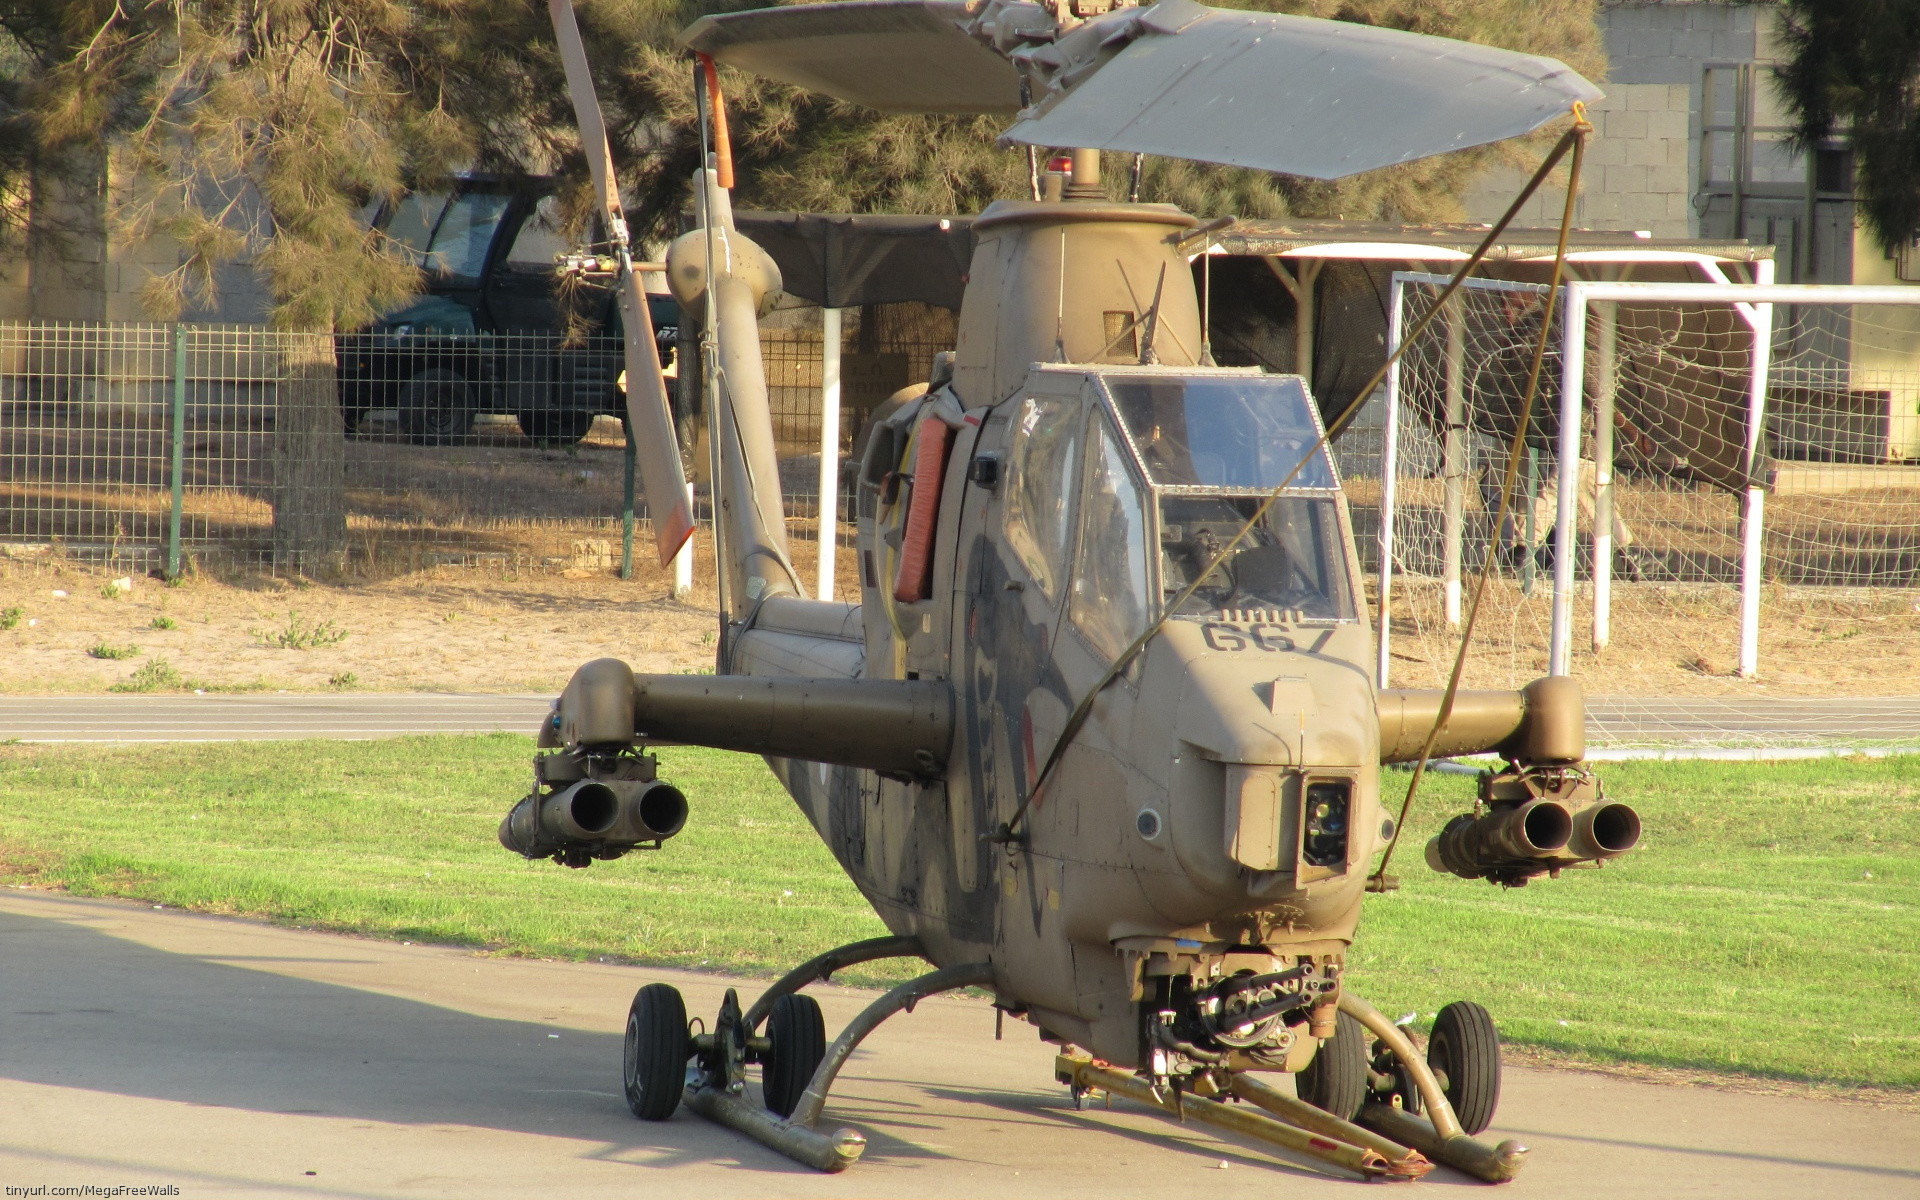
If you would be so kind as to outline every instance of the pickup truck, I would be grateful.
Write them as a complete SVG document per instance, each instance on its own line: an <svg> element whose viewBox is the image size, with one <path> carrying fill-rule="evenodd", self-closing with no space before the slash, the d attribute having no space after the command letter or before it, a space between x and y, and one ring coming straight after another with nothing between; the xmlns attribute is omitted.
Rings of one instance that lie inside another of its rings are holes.
<svg viewBox="0 0 1920 1200"><path fill-rule="evenodd" d="M625 404L618 383L623 366L621 331L610 288L586 276L559 277L555 263L573 247L561 232L551 183L535 178L467 175L446 191L418 191L372 208L366 218L421 265L427 285L422 295L362 330L338 338L339 401L350 434L374 411L391 410L408 440L425 445L451 444L470 436L476 416L486 413L512 414L528 437L544 445L567 445L583 439L598 414L620 415ZM671 365L680 311L669 295L649 295L649 306L663 365Z"/></svg>

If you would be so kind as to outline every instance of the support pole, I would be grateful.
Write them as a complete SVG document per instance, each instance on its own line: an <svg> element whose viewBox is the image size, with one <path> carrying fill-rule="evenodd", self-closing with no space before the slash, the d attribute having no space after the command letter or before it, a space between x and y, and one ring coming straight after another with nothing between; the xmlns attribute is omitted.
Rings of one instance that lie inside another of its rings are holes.
<svg viewBox="0 0 1920 1200"><path fill-rule="evenodd" d="M171 399L170 410L170 502L167 532L165 576L169 581L179 578L182 565L181 541L184 500L184 447L187 359L187 327L176 322L172 327Z"/></svg>
<svg viewBox="0 0 1920 1200"><path fill-rule="evenodd" d="M1590 306L1598 373L1595 403L1593 457L1595 464L1595 493L1592 541L1594 546L1592 648L1596 653L1605 650L1610 641L1610 609L1612 564L1615 550L1613 534L1615 503L1613 480L1615 452L1614 422L1618 383L1617 341L1618 320L1616 303L1603 300ZM1582 338L1583 331L1569 326L1569 338Z"/></svg>
<svg viewBox="0 0 1920 1200"><path fill-rule="evenodd" d="M693 545L694 539L690 537L681 547L673 559L674 574L673 593L675 597L685 597L693 588ZM693 485L689 481L688 488L688 498L689 512L693 511L695 500Z"/></svg>
<svg viewBox="0 0 1920 1200"><path fill-rule="evenodd" d="M1560 408L1559 467L1556 523L1554 531L1555 557L1549 663L1549 674L1569 674L1576 536L1577 490L1580 484L1580 413L1584 390L1584 340L1570 337L1570 331L1584 329L1587 297L1577 282L1566 285L1566 304L1562 324L1563 345Z"/></svg>
<svg viewBox="0 0 1920 1200"><path fill-rule="evenodd" d="M1393 361L1385 383L1378 544L1379 553L1376 680L1378 689L1389 687L1390 651L1390 604L1397 495L1398 441L1402 364L1396 356L1402 337L1405 282L1396 276L1391 286L1388 320L1388 355Z"/></svg>
<svg viewBox="0 0 1920 1200"><path fill-rule="evenodd" d="M1754 305L1747 431L1744 450L1745 485L1742 521L1741 616L1738 676L1752 679L1757 673L1760 594L1763 572L1764 526L1764 487L1760 475L1760 449L1764 427L1766 394L1770 363L1773 304L1759 303ZM1772 284L1774 263L1764 260L1756 264L1757 283Z"/></svg>
<svg viewBox="0 0 1920 1200"><path fill-rule="evenodd" d="M841 365L842 309L827 308L822 311L822 417L820 435L818 522L818 568L816 598L830 601L834 599L836 558L839 521L839 451L841 420Z"/></svg>
<svg viewBox="0 0 1920 1200"><path fill-rule="evenodd" d="M635 520L636 474L636 455L631 425L623 420L624 445L623 452L622 548L619 576L622 580L631 580L633 573L633 551ZM690 537L675 554L676 563L691 542Z"/></svg>
<svg viewBox="0 0 1920 1200"><path fill-rule="evenodd" d="M1466 474L1466 407L1464 377L1465 339L1464 309L1458 297L1449 300L1445 318L1445 423L1442 448L1443 508L1443 587L1444 619L1449 627L1457 629L1462 622L1462 565L1464 554L1464 517ZM1497 540L1502 534L1497 528L1489 535Z"/></svg>

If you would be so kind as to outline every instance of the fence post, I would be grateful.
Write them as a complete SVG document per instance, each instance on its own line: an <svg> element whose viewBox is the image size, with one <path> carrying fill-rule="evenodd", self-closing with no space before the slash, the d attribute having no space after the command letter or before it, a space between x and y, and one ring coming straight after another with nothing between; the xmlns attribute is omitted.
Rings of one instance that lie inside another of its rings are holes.
<svg viewBox="0 0 1920 1200"><path fill-rule="evenodd" d="M1402 381L1402 360L1392 357L1398 352L1403 335L1402 309L1405 302L1406 281L1396 272L1391 283L1387 353L1393 360L1385 384L1378 540L1379 545L1376 686L1382 689L1389 687L1391 625L1389 616L1393 563L1397 496L1398 430Z"/></svg>
<svg viewBox="0 0 1920 1200"><path fill-rule="evenodd" d="M1605 650L1610 642L1610 610L1613 554L1615 550L1613 531L1615 504L1613 477L1615 449L1615 401L1618 388L1617 340L1617 304L1606 300L1589 306L1589 317L1593 328L1598 371L1598 384L1594 404L1593 456L1595 464L1593 531L1593 622L1591 644L1595 653ZM1584 337L1584 330L1569 329L1568 337Z"/></svg>
<svg viewBox="0 0 1920 1200"><path fill-rule="evenodd" d="M834 599L838 527L839 455L841 404L841 309L828 307L822 310L822 407L817 516L818 567L816 597L823 600Z"/></svg>
<svg viewBox="0 0 1920 1200"><path fill-rule="evenodd" d="M1563 342L1560 407L1558 494L1554 533L1555 554L1548 672L1553 675L1569 675L1576 541L1577 492L1580 485L1580 422L1584 391L1584 338L1570 338L1567 331L1584 330L1588 298L1578 281L1564 285L1565 308L1561 317Z"/></svg>
<svg viewBox="0 0 1920 1200"><path fill-rule="evenodd" d="M1737 673L1740 678L1753 678L1757 673L1764 542L1764 490L1760 477L1761 453L1770 362L1773 304L1762 303L1753 305L1751 370L1748 401L1748 421L1743 458L1746 481L1743 499L1742 526L1740 639ZM1774 262L1763 259L1755 264L1756 283L1773 283Z"/></svg>
<svg viewBox="0 0 1920 1200"><path fill-rule="evenodd" d="M623 415L622 421L623 437L623 471L622 548L619 578L629 581L633 575L633 555L635 524L636 480L636 453L632 428Z"/></svg>
<svg viewBox="0 0 1920 1200"><path fill-rule="evenodd" d="M170 423L170 505L167 532L165 576L168 580L179 578L181 570L181 544L184 490L184 440L186 395L187 327L175 322L171 328L172 345Z"/></svg>
<svg viewBox="0 0 1920 1200"><path fill-rule="evenodd" d="M1468 471L1466 436L1466 404L1464 374L1466 341L1465 310L1458 295L1448 300L1445 315L1445 427L1442 450L1443 502L1443 595L1444 619L1449 628L1459 629L1462 621L1462 581L1465 529L1465 490Z"/></svg>

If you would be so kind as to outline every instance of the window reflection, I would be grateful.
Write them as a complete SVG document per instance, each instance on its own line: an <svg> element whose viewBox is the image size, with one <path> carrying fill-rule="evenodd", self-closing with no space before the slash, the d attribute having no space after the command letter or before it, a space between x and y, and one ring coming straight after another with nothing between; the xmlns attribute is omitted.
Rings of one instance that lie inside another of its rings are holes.
<svg viewBox="0 0 1920 1200"><path fill-rule="evenodd" d="M1147 622L1147 514L1143 493L1129 471L1124 450L1104 418L1093 421L1082 537L1079 552L1080 568L1073 585L1072 619L1091 644L1108 658L1116 658L1144 629Z"/></svg>
<svg viewBox="0 0 1920 1200"><path fill-rule="evenodd" d="M1284 485L1306 489L1332 489L1335 485L1331 462L1323 446L1301 465L1319 439L1319 425L1304 387L1297 378L1249 376L1109 376L1108 384L1119 412L1155 485L1270 490Z"/></svg>
<svg viewBox="0 0 1920 1200"><path fill-rule="evenodd" d="M460 197L447 207L433 235L425 266L428 270L459 278L478 279L484 271L487 254L497 227L510 201L508 196L495 193L470 193Z"/></svg>
<svg viewBox="0 0 1920 1200"><path fill-rule="evenodd" d="M1009 454L1011 475L1005 507L1006 539L1034 581L1050 599L1057 598L1059 580L1072 549L1073 500L1077 490L1078 445L1081 427L1079 398L1026 397L1018 408Z"/></svg>

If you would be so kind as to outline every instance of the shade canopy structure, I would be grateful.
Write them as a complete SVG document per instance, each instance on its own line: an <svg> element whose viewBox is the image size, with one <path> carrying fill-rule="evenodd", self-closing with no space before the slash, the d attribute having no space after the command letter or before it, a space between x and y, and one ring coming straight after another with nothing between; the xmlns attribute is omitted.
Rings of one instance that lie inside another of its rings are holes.
<svg viewBox="0 0 1920 1200"><path fill-rule="evenodd" d="M1317 18L1216 9L1188 0L1162 0L1148 7L1121 8L1069 27L1059 26L1048 9L1024 0L869 0L865 2L790 6L705 17L682 33L684 44L740 69L885 111L1016 113L1002 141L1151 154L1330 179L1526 134L1603 93L1556 59L1407 32Z"/></svg>
<svg viewBox="0 0 1920 1200"><path fill-rule="evenodd" d="M1009 60L967 33L968 5L960 0L866 0L862 2L798 5L708 16L692 24L680 36L684 45L726 64L777 81L888 112L1013 113L1021 109L1020 77Z"/></svg>

